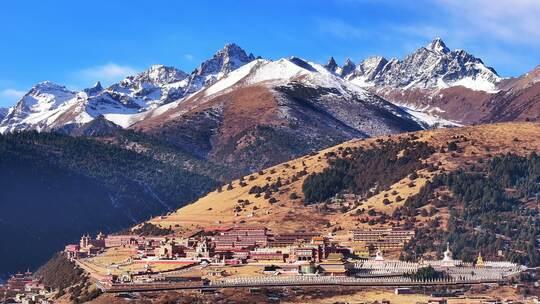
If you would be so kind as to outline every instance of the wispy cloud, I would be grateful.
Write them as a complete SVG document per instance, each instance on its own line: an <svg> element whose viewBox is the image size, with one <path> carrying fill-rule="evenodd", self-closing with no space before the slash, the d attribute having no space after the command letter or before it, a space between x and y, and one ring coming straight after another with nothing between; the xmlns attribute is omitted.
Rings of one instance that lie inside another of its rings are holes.
<svg viewBox="0 0 540 304"><path fill-rule="evenodd" d="M410 36L427 40L432 39L438 37L446 37L448 32L445 28L438 26L426 24L410 24L408 25L402 25L396 26L398 25L389 26L389 29L395 32L404 34Z"/></svg>
<svg viewBox="0 0 540 304"><path fill-rule="evenodd" d="M395 1L379 0L380 8L391 11L402 10L404 15L396 18L393 14L372 17L373 21L359 26L362 22L352 19L334 19L318 20L318 32L339 39L356 40L362 42L376 41L391 46L392 56L407 54L435 37L441 37L451 49L459 48L464 49L483 59L488 65L495 66L505 76L515 75L516 72L523 73L538 63L538 53L540 46L540 0L470 0L465 3L461 0L441 0ZM353 6L357 8L373 1L369 0L333 0L344 6Z"/></svg>
<svg viewBox="0 0 540 304"><path fill-rule="evenodd" d="M0 106L10 106L17 102L26 92L19 90L11 88L8 88L1 91L0 92Z"/></svg>
<svg viewBox="0 0 540 304"><path fill-rule="evenodd" d="M137 69L133 67L126 65L120 65L112 62L107 64L86 68L75 72L75 76L80 80L88 84L92 83L96 81L100 81L107 84L115 82L121 80L127 76L132 75L137 73Z"/></svg>
<svg viewBox="0 0 540 304"><path fill-rule="evenodd" d="M331 35L341 39L360 39L365 38L368 32L361 28L350 24L338 19L323 19L319 21L319 31L323 33Z"/></svg>
<svg viewBox="0 0 540 304"><path fill-rule="evenodd" d="M192 61L196 58L191 54L186 54L185 53L184 58L189 61Z"/></svg>
<svg viewBox="0 0 540 304"><path fill-rule="evenodd" d="M23 91L10 88L9 88L1 91L0 94L2 97L15 98L21 98L26 92Z"/></svg>
<svg viewBox="0 0 540 304"><path fill-rule="evenodd" d="M465 4L459 0L437 0L438 4L448 11L452 28L458 30L459 34L465 37L473 38L487 38L495 41L507 43L540 46L540 7L540 1L536 0L470 0Z"/></svg>

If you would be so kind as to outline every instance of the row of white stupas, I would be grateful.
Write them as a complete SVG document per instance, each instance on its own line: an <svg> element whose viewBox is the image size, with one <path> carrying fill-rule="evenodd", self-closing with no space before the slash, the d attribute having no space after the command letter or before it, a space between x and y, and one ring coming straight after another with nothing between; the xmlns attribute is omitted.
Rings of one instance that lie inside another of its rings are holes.
<svg viewBox="0 0 540 304"><path fill-rule="evenodd" d="M364 267L370 265L374 266L383 264L386 266L391 266L399 268L401 267L410 268L414 265L419 267L424 266L441 267L439 268L450 267L458 267L456 266L469 267L473 266L480 267L516 267L520 265L506 261L484 261L480 253L475 264L461 261L463 260L455 260L449 247L449 243L447 243L447 248L443 255L443 260L422 260L418 263L414 263L396 260L385 260L381 251L377 250L374 260L363 262Z"/></svg>

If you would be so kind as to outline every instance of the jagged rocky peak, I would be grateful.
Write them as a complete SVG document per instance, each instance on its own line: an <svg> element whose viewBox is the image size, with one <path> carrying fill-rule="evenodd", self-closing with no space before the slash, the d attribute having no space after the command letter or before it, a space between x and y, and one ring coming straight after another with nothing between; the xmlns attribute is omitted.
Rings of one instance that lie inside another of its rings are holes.
<svg viewBox="0 0 540 304"><path fill-rule="evenodd" d="M100 81L97 81L93 87L93 89L99 90L103 90L103 89L102 85Z"/></svg>
<svg viewBox="0 0 540 304"><path fill-rule="evenodd" d="M346 59L343 66L342 65L342 69L341 73L343 77L344 76L351 74L356 69L356 65L354 63L350 58L346 58Z"/></svg>
<svg viewBox="0 0 540 304"><path fill-rule="evenodd" d="M441 38L435 38L432 42L428 44L425 48L426 49L433 52L440 54L446 54L450 52L450 49L449 49Z"/></svg>
<svg viewBox="0 0 540 304"><path fill-rule="evenodd" d="M89 96L94 96L98 94L103 91L103 88L100 81L97 81L93 87L84 89L83 91Z"/></svg>
<svg viewBox="0 0 540 304"><path fill-rule="evenodd" d="M323 66L328 70L335 73L338 68L338 66L334 58L335 57L330 57L326 65Z"/></svg>
<svg viewBox="0 0 540 304"><path fill-rule="evenodd" d="M357 78L363 83L367 81L371 81L379 75L383 70L389 61L383 57L379 56L373 56L365 59L357 65L355 65L351 62L348 63L346 62L343 68L342 76L346 79L351 80Z"/></svg>
<svg viewBox="0 0 540 304"><path fill-rule="evenodd" d="M344 63L341 67L337 64L334 58L335 57L330 57L328 61L324 66L328 71L335 73L340 76L345 77L350 74L353 73L356 68L356 66L352 61L350 58L347 58Z"/></svg>
<svg viewBox="0 0 540 304"><path fill-rule="evenodd" d="M233 43L228 43L220 50L214 54L212 58L204 62L195 70L194 74L200 76L204 76L216 74L226 74L254 60L255 60L255 56L250 53L249 55L239 46Z"/></svg>

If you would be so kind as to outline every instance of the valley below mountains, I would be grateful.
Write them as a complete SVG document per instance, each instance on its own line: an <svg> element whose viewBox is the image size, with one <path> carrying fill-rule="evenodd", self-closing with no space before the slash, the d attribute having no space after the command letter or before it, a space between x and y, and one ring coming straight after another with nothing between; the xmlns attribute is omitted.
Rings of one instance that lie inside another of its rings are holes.
<svg viewBox="0 0 540 304"><path fill-rule="evenodd" d="M509 152L525 155L539 150L540 88L538 68L516 78L504 78L480 59L462 50L450 50L440 38L401 59L372 57L356 63L348 60L341 66L332 58L324 65L297 57L270 60L248 53L236 44L228 44L190 73L165 65L153 65L147 70L105 87L98 81L94 87L78 91L47 81L36 84L11 109L0 109L0 228L4 232L0 238L0 275L42 265L54 253L83 234L109 233L122 230L148 220L164 227L178 224L186 231L224 218L229 222L230 210L239 199L253 199L248 192L254 185L263 187L269 171L273 182L284 171L291 182L286 191L277 190L277 205L257 197L256 205L267 213L265 224L293 228L310 212L309 223L348 228L355 210L329 216L320 210L312 212L313 206L305 206L301 183L308 175L320 172L328 166L328 153L338 153L340 148L374 145L385 138L405 138L413 134L437 150L455 140L464 153L435 153L428 163L450 171L467 168L482 155L486 159ZM408 187L404 176L388 185L397 191L403 200L414 195L434 174L422 171L414 187ZM381 205L383 198L376 195L365 204L376 206L376 213L404 204ZM243 188L238 178L256 178ZM223 191L230 182L234 190ZM468 140L457 139L452 136L465 136Z"/></svg>

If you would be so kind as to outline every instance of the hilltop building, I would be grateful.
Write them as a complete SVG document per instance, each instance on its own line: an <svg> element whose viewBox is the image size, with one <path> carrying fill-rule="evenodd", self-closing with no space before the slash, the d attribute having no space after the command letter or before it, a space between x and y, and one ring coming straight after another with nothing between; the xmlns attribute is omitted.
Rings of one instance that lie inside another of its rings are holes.
<svg viewBox="0 0 540 304"><path fill-rule="evenodd" d="M64 252L68 259L75 259L82 258L95 255L104 250L106 242L105 239L105 234L99 233L96 238L92 238L89 234L83 235L80 240L78 245L76 244L70 244L65 246Z"/></svg>

